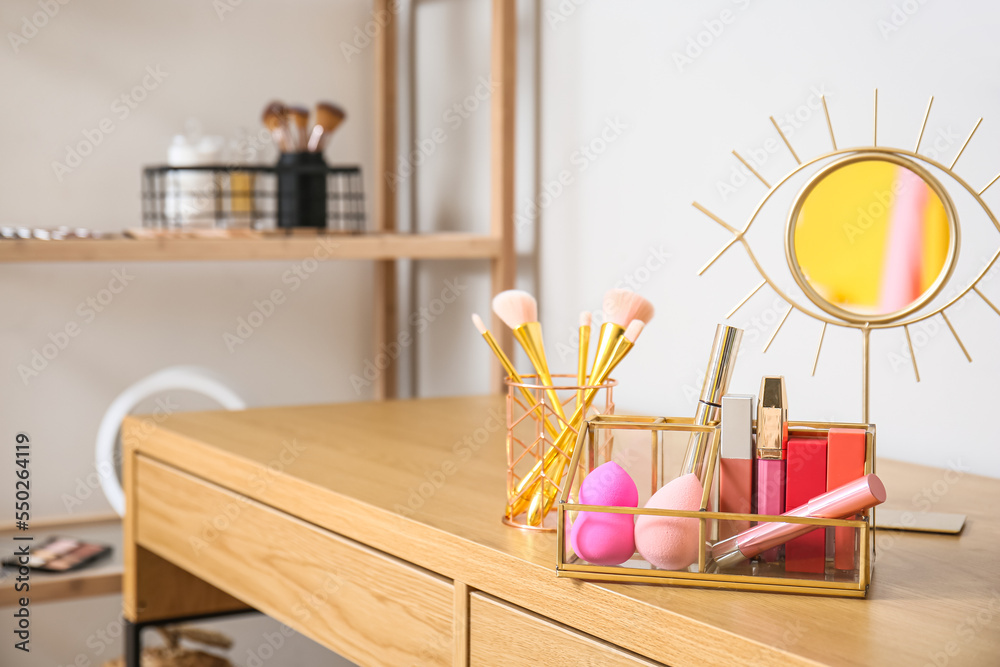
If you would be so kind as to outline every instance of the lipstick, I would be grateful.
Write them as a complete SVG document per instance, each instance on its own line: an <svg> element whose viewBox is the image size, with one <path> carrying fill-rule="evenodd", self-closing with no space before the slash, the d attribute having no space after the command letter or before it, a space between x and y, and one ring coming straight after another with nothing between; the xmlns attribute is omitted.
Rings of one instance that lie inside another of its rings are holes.
<svg viewBox="0 0 1000 667"><path fill-rule="evenodd" d="M830 428L828 432L828 448L827 489L833 488L841 485L864 474L866 451L866 432L862 429ZM834 564L837 569L846 570L855 569L856 533L853 529L839 527L834 530L835 553Z"/></svg>
<svg viewBox="0 0 1000 667"><path fill-rule="evenodd" d="M766 376L762 379L757 416L756 513L767 515L779 515L785 512L785 501L787 442L787 395L783 376ZM763 554L764 560L775 561L779 558L778 549Z"/></svg>
<svg viewBox="0 0 1000 667"><path fill-rule="evenodd" d="M718 324L706 372L702 391L697 405L694 424L703 426L719 420L720 416L722 397L726 394L733 372L742 336L744 330L722 324ZM702 483L711 437L711 433L692 433L689 442L680 476L693 472Z"/></svg>
<svg viewBox="0 0 1000 667"><path fill-rule="evenodd" d="M752 514L752 488L754 455L752 425L755 396L746 394L727 394L722 399L722 417L719 471L719 510L723 512ZM721 521L719 527L720 538L724 539L748 529L751 525L749 521Z"/></svg>
<svg viewBox="0 0 1000 667"><path fill-rule="evenodd" d="M821 495L788 512L784 516L827 518L835 519L850 517L864 510L885 502L886 492L883 483L873 473L859 478ZM765 522L728 539L716 543L712 548L712 557L721 569L732 567L763 552L821 527L815 525Z"/></svg>
<svg viewBox="0 0 1000 667"><path fill-rule="evenodd" d="M798 506L823 493L830 488L827 484L827 438L800 438L792 437L788 439L787 452L787 477L785 501L787 506ZM785 570L791 572L807 572L821 574L825 572L826 554L826 531L815 531L789 541L785 546ZM842 481L846 482L861 476L863 469L857 474Z"/></svg>

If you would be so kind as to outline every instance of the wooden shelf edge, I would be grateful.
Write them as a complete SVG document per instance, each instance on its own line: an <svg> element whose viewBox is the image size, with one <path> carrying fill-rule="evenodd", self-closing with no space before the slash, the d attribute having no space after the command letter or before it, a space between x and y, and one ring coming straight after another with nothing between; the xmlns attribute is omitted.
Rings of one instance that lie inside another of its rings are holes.
<svg viewBox="0 0 1000 667"><path fill-rule="evenodd" d="M113 514L102 515L55 517L32 522L32 532L38 540L49 534L68 535L99 543L110 544L114 550L110 556L78 571L59 574L32 571L28 596L32 604L121 593L123 576L121 518ZM15 590L14 585L17 572L14 568L4 567L0 577L0 607L14 606L24 594ZM11 544L10 535L14 534L14 528L0 530L0 541L6 547Z"/></svg>
<svg viewBox="0 0 1000 667"><path fill-rule="evenodd" d="M96 574L87 574L86 570L77 575L64 575L57 579L33 581L29 593L31 604L115 594L121 593L122 587L123 568L117 568L117 571L107 571ZM16 591L11 587L5 586L0 591L0 607L16 606L20 596L25 595Z"/></svg>
<svg viewBox="0 0 1000 667"><path fill-rule="evenodd" d="M436 234L379 234L275 237L258 239L173 239L141 240L122 238L101 240L85 239L46 241L33 239L0 241L0 262L16 263L37 262L120 262L143 261L229 261L319 259L355 260L426 259L489 259L497 257L501 251L501 241L493 236L458 233Z"/></svg>

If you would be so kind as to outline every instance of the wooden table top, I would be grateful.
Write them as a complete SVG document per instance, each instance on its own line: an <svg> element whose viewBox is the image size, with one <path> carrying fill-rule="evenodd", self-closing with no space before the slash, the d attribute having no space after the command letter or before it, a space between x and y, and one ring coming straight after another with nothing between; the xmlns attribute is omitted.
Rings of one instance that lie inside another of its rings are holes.
<svg viewBox="0 0 1000 667"><path fill-rule="evenodd" d="M491 396L252 409L242 412L174 413L138 444L139 452L188 471L298 517L631 650L669 664L865 664L1000 665L1000 480L880 459L877 469L888 490L887 507L968 514L965 530L958 536L879 531L875 573L867 600L631 584L593 583L555 577L555 535L524 532L503 525L505 459L503 398Z"/></svg>

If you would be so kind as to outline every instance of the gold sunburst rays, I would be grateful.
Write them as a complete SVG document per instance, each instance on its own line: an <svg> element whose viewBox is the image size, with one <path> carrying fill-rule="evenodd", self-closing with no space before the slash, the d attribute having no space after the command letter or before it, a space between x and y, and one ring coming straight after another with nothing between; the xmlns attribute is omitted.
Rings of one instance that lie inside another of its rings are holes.
<svg viewBox="0 0 1000 667"><path fill-rule="evenodd" d="M1000 258L1000 248L965 288L934 308L932 303L951 276L951 268L940 276L941 282L931 298L902 311L895 318L884 321L872 320L870 316L846 317L836 314L822 313L804 306L778 286L761 265L745 237L772 195L795 175L821 161L863 153L875 154L872 159L884 158L899 161L921 162L943 172L952 178L975 199L999 233L1000 223L981 196L1000 179L1000 172L978 191L954 172L954 168L972 141L983 119L977 121L949 165L945 165L930 157L919 153L935 98L929 97L913 151L878 145L878 91L876 87L872 100L872 145L839 149L826 96L821 96L821 102L833 151L803 161L773 116L769 119L797 166L773 184L735 150L731 152L767 190L742 228L729 223L696 201L692 205L727 231L731 236L722 247L697 273L702 275L733 247L741 245L761 277L760 281L729 310L724 319L730 319L756 294L767 286L788 306L762 349L767 353L794 309L823 323L812 362L811 375L815 376L828 325L857 329L862 333L863 375L862 393L864 422L869 418L870 352L869 337L872 330L902 327L909 351L916 381L921 380L909 326L940 314L967 361L972 362L972 358L947 311L973 291L1000 317L1000 308L983 294L977 286ZM949 211L953 217L954 245L949 250L954 265L959 252L959 229L956 212ZM794 272L790 256L789 267Z"/></svg>

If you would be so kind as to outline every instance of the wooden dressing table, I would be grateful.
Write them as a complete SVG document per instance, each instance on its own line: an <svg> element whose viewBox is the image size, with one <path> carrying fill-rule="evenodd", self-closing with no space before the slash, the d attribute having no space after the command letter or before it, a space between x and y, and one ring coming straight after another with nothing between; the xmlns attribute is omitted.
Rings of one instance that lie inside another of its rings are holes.
<svg viewBox="0 0 1000 667"><path fill-rule="evenodd" d="M867 601L628 584L598 584L555 577L555 535L523 532L500 524L504 493L504 403L502 397L469 397L173 414L148 434L137 417L124 423L126 491L124 613L133 624L237 610L250 605L361 665L721 665L748 664L997 665L1000 657L1000 480L883 460L877 465L890 493L888 506L914 510L923 490L933 495L935 511L961 511L970 517L960 537L880 531L876 570Z"/></svg>

